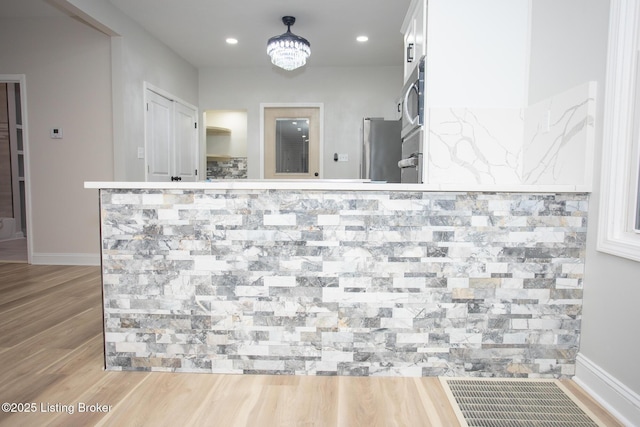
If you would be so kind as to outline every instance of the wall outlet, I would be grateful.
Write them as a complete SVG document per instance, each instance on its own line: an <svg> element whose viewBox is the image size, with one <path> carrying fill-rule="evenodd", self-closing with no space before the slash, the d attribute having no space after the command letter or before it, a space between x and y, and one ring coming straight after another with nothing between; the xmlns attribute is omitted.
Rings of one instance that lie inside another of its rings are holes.
<svg viewBox="0 0 640 427"><path fill-rule="evenodd" d="M62 139L63 137L63 132L62 128L51 128L50 133L50 138L53 139Z"/></svg>
<svg viewBox="0 0 640 427"><path fill-rule="evenodd" d="M348 154L338 154L338 161L341 162L347 162L348 160Z"/></svg>

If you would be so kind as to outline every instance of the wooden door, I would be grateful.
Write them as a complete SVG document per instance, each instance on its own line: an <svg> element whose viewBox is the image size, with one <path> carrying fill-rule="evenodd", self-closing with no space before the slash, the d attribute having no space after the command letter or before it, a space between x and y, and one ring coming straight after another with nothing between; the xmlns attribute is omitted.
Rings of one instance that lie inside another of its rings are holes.
<svg viewBox="0 0 640 427"><path fill-rule="evenodd" d="M320 163L320 107L265 107L264 112L264 179L317 179L321 176Z"/></svg>

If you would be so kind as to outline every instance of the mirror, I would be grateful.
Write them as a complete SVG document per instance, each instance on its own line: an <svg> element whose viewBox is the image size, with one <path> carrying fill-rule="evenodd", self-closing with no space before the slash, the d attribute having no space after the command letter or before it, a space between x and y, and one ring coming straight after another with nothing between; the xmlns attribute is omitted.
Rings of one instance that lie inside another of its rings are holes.
<svg viewBox="0 0 640 427"><path fill-rule="evenodd" d="M208 180L221 179L246 179L248 170L247 163L247 110L206 110L205 114L206 132L206 167Z"/></svg>
<svg viewBox="0 0 640 427"><path fill-rule="evenodd" d="M276 173L303 173L305 174L309 172L309 120L305 118L276 118Z"/></svg>

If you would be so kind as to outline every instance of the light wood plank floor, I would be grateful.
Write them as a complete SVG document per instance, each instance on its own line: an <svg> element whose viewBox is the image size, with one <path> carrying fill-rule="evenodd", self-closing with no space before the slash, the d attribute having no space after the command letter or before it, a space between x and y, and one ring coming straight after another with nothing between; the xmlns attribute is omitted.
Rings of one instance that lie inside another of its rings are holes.
<svg viewBox="0 0 640 427"><path fill-rule="evenodd" d="M0 264L0 403L11 402L18 404L35 403L35 413L0 413L0 426L38 426L49 425L74 426L311 426L458 426L458 422L437 378L380 378L260 376L118 372L104 372L100 272L99 267L35 266L24 264ZM566 385L597 415L610 426L620 425L574 383L566 380ZM109 412L90 412L91 405L107 406Z"/></svg>

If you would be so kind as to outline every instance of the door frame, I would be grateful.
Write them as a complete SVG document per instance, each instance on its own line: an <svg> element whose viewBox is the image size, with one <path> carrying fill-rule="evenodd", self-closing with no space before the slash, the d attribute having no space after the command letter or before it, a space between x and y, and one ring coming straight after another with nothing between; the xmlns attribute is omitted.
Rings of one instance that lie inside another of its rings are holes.
<svg viewBox="0 0 640 427"><path fill-rule="evenodd" d="M323 179L324 163L324 103L261 103L260 108L260 179L264 179L265 142L264 137L265 125L264 118L265 108L319 108L319 154L318 152L319 160L319 174L318 179Z"/></svg>
<svg viewBox="0 0 640 427"><path fill-rule="evenodd" d="M25 209L27 236L26 235L27 251L27 263L32 265L32 254L34 230L32 221L31 184L30 150L27 99L26 84L26 74L0 74L0 82L7 83L18 83L20 86L20 96L22 120L22 127L24 166L25 192Z"/></svg>

